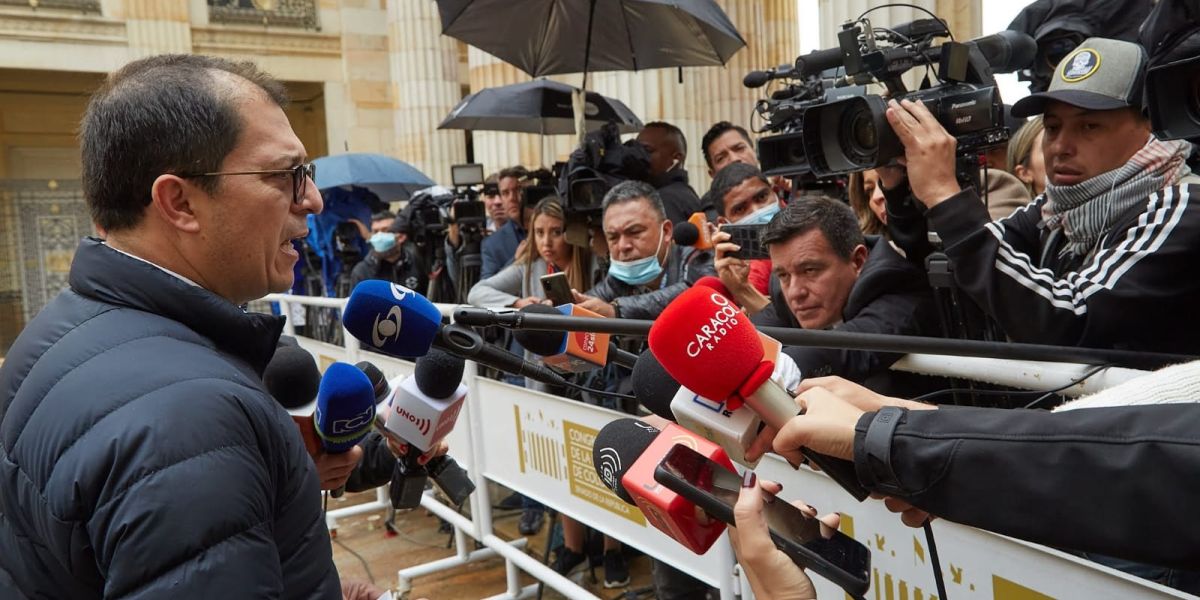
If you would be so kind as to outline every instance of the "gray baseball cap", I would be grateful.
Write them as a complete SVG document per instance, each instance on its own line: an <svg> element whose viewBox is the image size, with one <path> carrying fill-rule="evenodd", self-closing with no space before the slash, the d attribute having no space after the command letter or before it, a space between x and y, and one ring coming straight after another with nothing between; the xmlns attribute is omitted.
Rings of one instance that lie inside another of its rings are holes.
<svg viewBox="0 0 1200 600"><path fill-rule="evenodd" d="M1057 66L1048 90L1025 97L1013 105L1011 115L1025 117L1043 113L1047 102L1053 100L1090 110L1109 110L1132 106L1141 106L1143 82L1147 66L1147 56L1143 46L1131 42L1093 37L1085 40L1074 50L1063 58Z"/></svg>

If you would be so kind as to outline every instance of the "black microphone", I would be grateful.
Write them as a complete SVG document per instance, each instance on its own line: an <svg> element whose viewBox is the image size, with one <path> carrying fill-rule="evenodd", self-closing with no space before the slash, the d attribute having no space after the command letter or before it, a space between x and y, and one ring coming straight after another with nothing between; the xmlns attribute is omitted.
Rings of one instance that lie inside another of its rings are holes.
<svg viewBox="0 0 1200 600"><path fill-rule="evenodd" d="M700 240L700 233L698 228L690 222L680 222L673 227L673 238L676 244L683 246L693 246Z"/></svg>
<svg viewBox="0 0 1200 600"><path fill-rule="evenodd" d="M572 352L568 344L568 331L562 331L519 329L513 331L513 336L521 346L537 355L549 358L556 358ZM608 362L617 364L632 369L637 360L637 356L621 349L606 334L602 337L596 336L597 341L602 340L607 340L608 350L606 357ZM532 304L519 309L523 312L562 316L558 309L542 304ZM584 369L574 369L574 373ZM595 364L593 368L603 367Z"/></svg>
<svg viewBox="0 0 1200 600"><path fill-rule="evenodd" d="M265 369L263 375L263 382L266 389L286 410L294 410L312 403L316 398L319 388L321 376L314 358L307 350L295 345L280 345Z"/></svg>
<svg viewBox="0 0 1200 600"><path fill-rule="evenodd" d="M561 376L544 366L526 360L522 357L487 343L475 332L465 327L453 325L443 325L434 344L439 347L460 356L508 373L524 376L549 385L566 386L566 381Z"/></svg>
<svg viewBox="0 0 1200 600"><path fill-rule="evenodd" d="M789 65L785 64L773 69L751 71L744 76L743 85L748 88L756 88L761 87L771 80L789 78L795 77L795 71L793 65Z"/></svg>

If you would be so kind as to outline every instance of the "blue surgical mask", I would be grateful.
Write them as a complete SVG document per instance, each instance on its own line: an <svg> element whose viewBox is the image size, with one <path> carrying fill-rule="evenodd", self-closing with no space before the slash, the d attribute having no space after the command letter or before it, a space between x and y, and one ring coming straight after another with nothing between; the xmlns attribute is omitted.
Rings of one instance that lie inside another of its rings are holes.
<svg viewBox="0 0 1200 600"><path fill-rule="evenodd" d="M384 232L377 232L370 238L369 242L376 252L382 254L386 253L394 248L396 244L395 234Z"/></svg>
<svg viewBox="0 0 1200 600"><path fill-rule="evenodd" d="M736 222L737 225L765 225L781 210L778 201L773 201L768 204L757 209Z"/></svg>
<svg viewBox="0 0 1200 600"><path fill-rule="evenodd" d="M651 255L644 258L631 261L620 261L615 259L611 259L608 273L617 279L630 285L642 285L650 282L657 278L662 272L663 268L659 261L658 256L665 235L660 226L660 239L655 252Z"/></svg>

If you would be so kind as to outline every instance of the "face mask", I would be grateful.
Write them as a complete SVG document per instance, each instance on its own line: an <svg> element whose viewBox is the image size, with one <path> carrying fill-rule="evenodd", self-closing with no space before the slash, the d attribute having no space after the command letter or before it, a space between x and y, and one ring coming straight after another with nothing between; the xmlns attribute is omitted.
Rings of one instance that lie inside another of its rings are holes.
<svg viewBox="0 0 1200 600"><path fill-rule="evenodd" d="M762 225L766 224L781 210L778 201L772 201L767 205L757 209L735 223L739 225Z"/></svg>
<svg viewBox="0 0 1200 600"><path fill-rule="evenodd" d="M396 244L395 234L384 232L377 232L370 238L369 242L376 252L381 254L386 253L394 248Z"/></svg>
<svg viewBox="0 0 1200 600"><path fill-rule="evenodd" d="M663 268L658 259L658 252L661 248L662 242L665 236L663 231L660 227L660 238L655 253L644 258L631 261L621 261L614 259L610 260L609 274L621 281L630 285L642 285L650 282L657 278L662 272Z"/></svg>

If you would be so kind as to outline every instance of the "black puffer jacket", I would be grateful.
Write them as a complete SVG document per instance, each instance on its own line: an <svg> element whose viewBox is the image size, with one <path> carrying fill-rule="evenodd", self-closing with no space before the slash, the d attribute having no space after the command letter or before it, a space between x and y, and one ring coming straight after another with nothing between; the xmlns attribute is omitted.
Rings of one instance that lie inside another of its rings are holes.
<svg viewBox="0 0 1200 600"><path fill-rule="evenodd" d="M322 511L316 470L289 415L263 390L261 373L274 351L283 319L245 313L222 298L89 238L81 243L71 268L70 286L25 327L0 369L0 597L7 598L341 598Z"/></svg>

